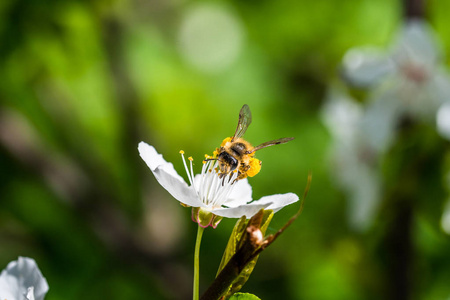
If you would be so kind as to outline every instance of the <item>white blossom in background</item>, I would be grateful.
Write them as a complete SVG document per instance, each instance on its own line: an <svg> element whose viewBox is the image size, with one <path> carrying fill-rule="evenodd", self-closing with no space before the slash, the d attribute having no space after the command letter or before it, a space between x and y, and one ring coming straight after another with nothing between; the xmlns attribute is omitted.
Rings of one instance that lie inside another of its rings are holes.
<svg viewBox="0 0 450 300"><path fill-rule="evenodd" d="M269 209L275 212L287 205L294 203L300 199L296 194L290 193L267 196L255 201L252 200L252 189L247 179L236 180L238 173L234 173L231 177L219 178L217 164L218 166L218 160L211 160L204 163L200 174L195 175L193 169L193 159L189 157L190 165L188 166L184 158L184 152L180 151L190 184L189 186L175 170L172 164L165 161L162 155L157 152L154 147L142 142L137 146L141 157L145 161L159 183L177 200L185 206L189 206L193 207L193 221L204 227L211 226L215 228L220 220L215 221L214 216L233 218L239 218L243 216L250 218L261 209ZM212 218L209 222L203 223L202 216L205 218Z"/></svg>
<svg viewBox="0 0 450 300"><path fill-rule="evenodd" d="M440 223L442 229L446 234L450 235L450 197L449 197L446 202L444 206L443 211L441 218ZM450 191L450 171L447 171L445 179L445 185L448 191Z"/></svg>
<svg viewBox="0 0 450 300"><path fill-rule="evenodd" d="M223 71L230 67L238 58L242 50L244 43L244 31L237 14L231 9L219 2L200 2L190 5L184 12L178 34L178 48L181 55L187 63L197 69L207 73L218 73Z"/></svg>
<svg viewBox="0 0 450 300"><path fill-rule="evenodd" d="M443 213L441 219L441 227L444 232L449 235L450 235L450 199L448 199L445 205Z"/></svg>
<svg viewBox="0 0 450 300"><path fill-rule="evenodd" d="M388 147L395 133L395 128L398 120L404 116L433 123L440 105L450 102L450 79L443 66L441 52L433 36L433 31L426 22L418 20L412 20L405 24L389 51L385 52L376 49L364 47L350 50L343 59L343 75L345 79L355 86L369 89L371 93L367 107L365 131L374 135L379 132L378 137L374 141L382 147ZM383 121L376 121L377 125L371 124L374 119Z"/></svg>
<svg viewBox="0 0 450 300"><path fill-rule="evenodd" d="M437 129L441 136L449 140L450 140L450 103L444 103L439 109L437 115L436 121L437 125Z"/></svg>
<svg viewBox="0 0 450 300"><path fill-rule="evenodd" d="M380 179L378 167L378 152L376 148L372 148L367 141L368 137L364 135L362 128L364 113L363 107L345 94L332 90L329 94L326 102L322 110L322 119L332 136L332 145L330 154L332 173L334 179L337 185L341 187L346 193L348 197L348 203L347 210L350 225L356 230L360 231L365 229L371 224L377 210L380 198Z"/></svg>
<svg viewBox="0 0 450 300"><path fill-rule="evenodd" d="M46 280L42 275L36 263L33 259L24 257L19 257L17 261L10 262L0 275L0 300L43 300L49 288Z"/></svg>
<svg viewBox="0 0 450 300"><path fill-rule="evenodd" d="M342 74L345 80L353 86L368 90L368 96L364 104L359 104L345 94L334 91L329 94L328 101L323 110L323 119L333 137L333 145L332 154L334 173L337 183L349 194L349 215L351 223L362 229L370 223L379 201L381 189L381 177L379 169L379 162L395 140L398 127L405 118L436 125L437 131L445 138L450 139L450 78L444 68L441 52L435 39L433 31L426 22L419 20L412 20L407 22L399 32L391 47L386 51L372 47L361 47L349 50L344 57L342 65ZM447 211L442 218L443 228L450 228L450 215Z"/></svg>

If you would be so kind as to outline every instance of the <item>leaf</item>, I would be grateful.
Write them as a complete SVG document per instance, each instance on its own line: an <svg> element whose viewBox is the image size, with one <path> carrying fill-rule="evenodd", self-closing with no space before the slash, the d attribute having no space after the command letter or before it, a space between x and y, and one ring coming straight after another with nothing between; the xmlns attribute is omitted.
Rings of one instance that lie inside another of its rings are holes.
<svg viewBox="0 0 450 300"><path fill-rule="evenodd" d="M244 268L240 274L233 282L229 290L225 296L228 297L239 291L247 281L253 271L259 257L258 255L248 263ZM272 210L265 210L260 225L260 229L263 235L264 236L267 229L272 219L274 214Z"/></svg>
<svg viewBox="0 0 450 300"><path fill-rule="evenodd" d="M227 300L261 300L260 298L252 294L246 293L236 293Z"/></svg>
<svg viewBox="0 0 450 300"><path fill-rule="evenodd" d="M247 228L248 224L248 220L243 216L242 218L238 220L231 233L230 238L223 255L222 260L220 264L219 269L217 275L223 269L230 259L236 252L241 243L244 234ZM257 256L249 262L244 268L237 278L233 282L225 296L228 297L239 291L248 279L252 272L257 262L258 256ZM272 210L264 210L263 215L261 221L258 225L263 235L264 235L274 214Z"/></svg>
<svg viewBox="0 0 450 300"><path fill-rule="evenodd" d="M232 256L236 253L237 247L248 222L245 216L242 216L237 222L233 229L223 255L222 258L216 277L220 273Z"/></svg>

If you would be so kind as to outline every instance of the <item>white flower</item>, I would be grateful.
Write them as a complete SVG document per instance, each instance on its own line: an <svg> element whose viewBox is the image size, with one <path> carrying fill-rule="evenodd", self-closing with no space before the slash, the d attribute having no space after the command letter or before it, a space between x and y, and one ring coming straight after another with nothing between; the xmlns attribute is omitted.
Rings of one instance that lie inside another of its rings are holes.
<svg viewBox="0 0 450 300"><path fill-rule="evenodd" d="M437 127L438 132L445 138L449 140L450 140L450 103L445 103L439 108L436 119Z"/></svg>
<svg viewBox="0 0 450 300"><path fill-rule="evenodd" d="M49 289L46 279L42 275L36 263L33 259L24 257L19 257L17 261L10 262L0 275L0 300L42 300Z"/></svg>
<svg viewBox="0 0 450 300"><path fill-rule="evenodd" d="M414 20L408 22L400 32L390 51L386 54L379 50L367 47L350 50L344 57L343 68L344 77L355 86L372 88L372 101L375 112L376 118L387 119L387 124L392 124L392 116L400 117L404 115L427 120L433 120L440 105L444 102L450 100L450 81L448 75L442 68L442 60L438 46L434 39L432 30L424 21ZM372 108L369 103L368 114Z"/></svg>
<svg viewBox="0 0 450 300"><path fill-rule="evenodd" d="M348 196L348 205L347 212L350 224L354 229L363 230L369 226L375 216L376 210L379 204L381 188L380 176L378 167L379 155L378 149L370 146L373 145L368 142L368 137L363 133L362 128L364 113L362 106L351 98L344 94L332 89L329 94L321 113L322 120L328 128L333 138L333 143L330 155L331 161L331 171L337 185L341 187Z"/></svg>
<svg viewBox="0 0 450 300"><path fill-rule="evenodd" d="M298 196L292 193L271 195L252 202L252 189L248 182L247 178L245 179L236 181L237 173L233 173L230 177L219 178L217 168L218 164L217 160L204 161L201 173L194 176L192 158L189 158L189 167L187 165L182 151L180 151L190 184L189 186L175 170L172 164L165 161L162 155L157 152L154 147L142 142L138 146L139 154L149 167L157 180L173 197L184 205L193 207L193 220L203 227L211 226L215 227L220 219L206 222L201 221L203 215L207 215L212 218L216 216L231 218L239 218L243 216L250 218L261 209L269 209L275 212L288 205L298 201Z"/></svg>

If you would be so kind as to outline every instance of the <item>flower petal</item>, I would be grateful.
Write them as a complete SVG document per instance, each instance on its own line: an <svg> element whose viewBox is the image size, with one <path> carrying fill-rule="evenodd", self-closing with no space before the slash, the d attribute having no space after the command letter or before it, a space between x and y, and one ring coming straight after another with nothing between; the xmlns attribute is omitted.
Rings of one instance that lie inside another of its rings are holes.
<svg viewBox="0 0 450 300"><path fill-rule="evenodd" d="M364 47L366 48L357 48L349 50L345 55L343 61L343 74L344 78L357 87L364 87L371 86L378 83L384 76L394 71L395 67L390 59L383 53L373 48Z"/></svg>
<svg viewBox="0 0 450 300"><path fill-rule="evenodd" d="M362 106L347 95L336 88L332 88L328 93L327 100L322 109L321 114L323 121L335 139L339 141L339 142L352 140L356 133L359 128L359 124L364 112Z"/></svg>
<svg viewBox="0 0 450 300"><path fill-rule="evenodd" d="M437 129L440 135L445 138L450 140L450 102L446 102L448 103L443 104L438 111L436 119L437 127Z"/></svg>
<svg viewBox="0 0 450 300"><path fill-rule="evenodd" d="M212 210L211 212L219 216L230 218L239 218L243 216L246 216L246 218L250 218L254 215L261 209L265 209L273 203L263 203L261 204L247 204L235 207L225 208L220 208Z"/></svg>
<svg viewBox="0 0 450 300"><path fill-rule="evenodd" d="M10 262L5 270L3 270L0 276L0 299L22 299L28 295L28 290L31 286L34 291L35 300L43 300L49 288L46 280L38 268L35 261L31 258L19 257L17 261Z"/></svg>
<svg viewBox="0 0 450 300"><path fill-rule="evenodd" d="M27 300L35 300L34 293L34 287L29 287L27 290L27 292L25 296Z"/></svg>
<svg viewBox="0 0 450 300"><path fill-rule="evenodd" d="M448 74L441 70L435 72L433 77L429 81L429 87L428 87L430 95L430 99L433 104L439 106L445 103L450 102L450 78Z"/></svg>
<svg viewBox="0 0 450 300"><path fill-rule="evenodd" d="M283 207L296 202L300 199L299 198L296 194L292 193L288 193L284 194L277 194L263 197L260 199L249 204L247 205L250 206L258 206L262 205L269 204L265 209L270 209L276 212L283 208Z"/></svg>
<svg viewBox="0 0 450 300"><path fill-rule="evenodd" d="M194 188L189 186L183 181L178 180L178 179L168 172L161 166L157 168L153 171L154 176L161 185L164 188L177 200L184 204L194 207L205 207L205 205L199 200L196 192Z"/></svg>
<svg viewBox="0 0 450 300"><path fill-rule="evenodd" d="M248 179L246 178L236 182L234 188L229 196L229 199L223 204L229 207L237 207L237 206L246 204L252 200L252 188L250 184L248 183Z"/></svg>
<svg viewBox="0 0 450 300"><path fill-rule="evenodd" d="M395 137L395 128L397 120L404 110L404 106L401 101L394 101L391 99L395 99L395 90L389 90L384 93L375 96L367 106L365 114L361 121L360 128L362 135L365 144L370 146L370 148L380 152L385 151L392 143Z"/></svg>
<svg viewBox="0 0 450 300"><path fill-rule="evenodd" d="M179 180L184 182L184 179L180 176L178 174L175 170L172 163L165 161L162 155L158 153L154 147L144 142L140 142L138 146L138 150L141 157L146 163L153 172L157 167L163 167L166 172L174 177L179 179Z"/></svg>
<svg viewBox="0 0 450 300"><path fill-rule="evenodd" d="M182 177L178 175L171 163L166 162L161 154L157 153L155 148L141 141L138 148L140 155L149 167L157 180L161 185L164 188L177 200L187 205L195 207L204 207L205 205L199 200L196 192L193 187L189 187Z"/></svg>
<svg viewBox="0 0 450 300"><path fill-rule="evenodd" d="M430 67L439 62L440 50L435 39L434 40L433 32L429 25L425 22L418 20L412 20L407 23L401 31L393 49L393 56L398 61L410 61Z"/></svg>

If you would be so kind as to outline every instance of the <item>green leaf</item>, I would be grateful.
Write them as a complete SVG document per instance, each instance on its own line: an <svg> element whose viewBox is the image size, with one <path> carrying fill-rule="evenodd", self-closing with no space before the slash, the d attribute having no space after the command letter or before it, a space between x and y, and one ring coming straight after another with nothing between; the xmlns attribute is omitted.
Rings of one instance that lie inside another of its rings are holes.
<svg viewBox="0 0 450 300"><path fill-rule="evenodd" d="M248 221L245 216L242 216L237 222L233 229L223 255L222 258L216 277L220 273L232 256L236 253L237 247L248 222Z"/></svg>
<svg viewBox="0 0 450 300"><path fill-rule="evenodd" d="M221 263L217 275L223 269L230 259L237 251L243 236L246 230L248 222L245 217L242 217L236 224L230 236L230 238L223 255ZM257 256L248 263L239 275L233 282L225 296L228 297L239 291L248 279L252 272L256 264L257 260L259 256ZM272 210L264 210L263 216L260 224L260 229L263 235L264 235L271 221L274 214Z"/></svg>
<svg viewBox="0 0 450 300"><path fill-rule="evenodd" d="M230 300L261 300L260 298L252 294L246 293L237 293L235 294L228 299Z"/></svg>

